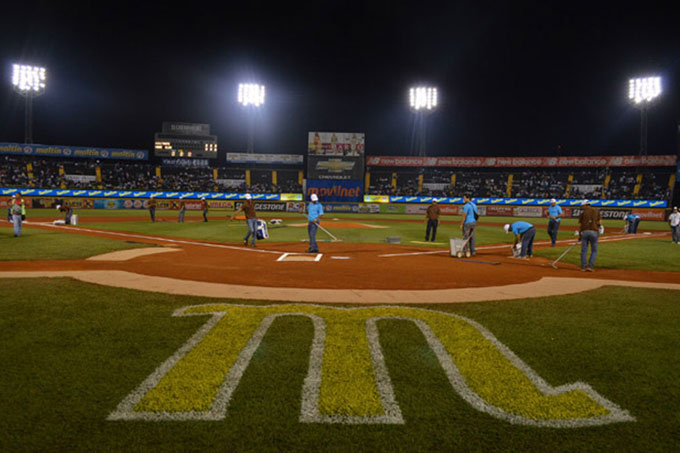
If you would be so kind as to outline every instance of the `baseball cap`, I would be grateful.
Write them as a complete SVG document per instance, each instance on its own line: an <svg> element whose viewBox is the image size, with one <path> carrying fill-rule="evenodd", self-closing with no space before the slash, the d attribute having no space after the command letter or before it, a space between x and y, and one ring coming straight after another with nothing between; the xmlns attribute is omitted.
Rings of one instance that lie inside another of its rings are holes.
<svg viewBox="0 0 680 453"><path fill-rule="evenodd" d="M504 231L507 233L505 234L509 233L510 228L510 224L505 224L504 227Z"/></svg>
<svg viewBox="0 0 680 453"><path fill-rule="evenodd" d="M252 195L248 193L245 194L245 199L248 200L252 199Z"/></svg>
<svg viewBox="0 0 680 453"><path fill-rule="evenodd" d="M590 201L588 200L583 200L581 204L584 206L589 205L590 205Z"/></svg>
<svg viewBox="0 0 680 453"><path fill-rule="evenodd" d="M672 209L677 210L678 210L678 207L675 207Z"/></svg>
<svg viewBox="0 0 680 453"><path fill-rule="evenodd" d="M439 201L435 198L433 198L432 202L435 203L437 203Z"/></svg>
<svg viewBox="0 0 680 453"><path fill-rule="evenodd" d="M311 198L310 196L311 201L318 201L318 197L317 194L311 194Z"/></svg>
<svg viewBox="0 0 680 453"><path fill-rule="evenodd" d="M550 201L550 203L556 203L557 202L556 199L552 198Z"/></svg>

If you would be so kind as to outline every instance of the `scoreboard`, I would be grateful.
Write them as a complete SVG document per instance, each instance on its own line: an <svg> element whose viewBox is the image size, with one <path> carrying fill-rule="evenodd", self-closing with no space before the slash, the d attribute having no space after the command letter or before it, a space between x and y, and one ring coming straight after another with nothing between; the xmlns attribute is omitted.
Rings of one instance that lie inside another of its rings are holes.
<svg viewBox="0 0 680 453"><path fill-rule="evenodd" d="M155 134L154 147L154 155L158 157L169 158L202 158L213 159L217 158L218 145L216 136L210 134L210 124L164 122L162 131Z"/></svg>

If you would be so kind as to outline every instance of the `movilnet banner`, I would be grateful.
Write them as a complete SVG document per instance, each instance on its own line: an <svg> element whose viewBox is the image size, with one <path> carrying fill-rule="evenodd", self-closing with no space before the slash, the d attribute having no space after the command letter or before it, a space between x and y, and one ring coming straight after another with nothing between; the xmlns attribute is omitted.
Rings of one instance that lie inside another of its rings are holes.
<svg viewBox="0 0 680 453"><path fill-rule="evenodd" d="M362 201L363 185L363 181L359 180L307 180L305 199L308 200L311 194L317 194L321 202L358 202Z"/></svg>
<svg viewBox="0 0 680 453"><path fill-rule="evenodd" d="M366 156L366 165L370 167L469 167L486 168L531 167L662 167L678 165L678 157L673 155L645 156L599 156L577 157L448 157L418 157L396 156Z"/></svg>
<svg viewBox="0 0 680 453"><path fill-rule="evenodd" d="M92 159L104 159L109 160L114 159L143 161L148 159L148 151L144 150L136 150L109 148L102 148L71 146L58 146L34 144L6 143L0 143L0 154L9 155L17 155L41 157L87 158Z"/></svg>

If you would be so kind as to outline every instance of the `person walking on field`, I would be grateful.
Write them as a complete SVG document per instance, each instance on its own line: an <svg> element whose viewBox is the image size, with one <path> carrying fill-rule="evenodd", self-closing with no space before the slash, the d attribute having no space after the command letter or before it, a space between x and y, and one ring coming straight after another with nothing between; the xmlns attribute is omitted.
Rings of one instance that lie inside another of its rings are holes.
<svg viewBox="0 0 680 453"><path fill-rule="evenodd" d="M11 212L12 212L12 216L14 228L14 237L18 237L21 236L22 226L22 207L20 199L18 197L14 199Z"/></svg>
<svg viewBox="0 0 680 453"><path fill-rule="evenodd" d="M554 198L550 200L550 205L548 208L549 223L548 226L548 233L551 240L551 247L555 247L559 228L561 220L562 210L560 206L556 203L558 202Z"/></svg>
<svg viewBox="0 0 680 453"><path fill-rule="evenodd" d="M321 217L324 215L323 206L319 203L317 194L312 194L310 198L312 203L308 205L307 211L308 225L308 231L310 246L306 253L318 253L318 246L316 240L316 233L319 227Z"/></svg>
<svg viewBox="0 0 680 453"><path fill-rule="evenodd" d="M579 218L579 239L581 242L581 271L594 272L594 265L597 254L599 234L601 230L601 218L599 210L591 206L589 200L584 201L584 208ZM589 245L591 249L590 258L586 261L588 250Z"/></svg>
<svg viewBox="0 0 680 453"><path fill-rule="evenodd" d="M184 223L185 221L186 205L184 199L180 199L179 204L178 223Z"/></svg>
<svg viewBox="0 0 680 453"><path fill-rule="evenodd" d="M673 211L670 215L668 219L672 234L672 241L676 244L680 245L680 213L678 207L674 207Z"/></svg>
<svg viewBox="0 0 680 453"><path fill-rule="evenodd" d="M244 245L247 246L249 238L252 236L252 247L256 247L257 216L254 202L250 193L245 194L245 201L237 211L231 217L232 221L239 212L244 212L248 228L248 232L244 238Z"/></svg>
<svg viewBox="0 0 680 453"><path fill-rule="evenodd" d="M208 215L208 203L205 198L204 196L202 199L201 197L201 207L203 211L203 216L204 222L208 222L207 213Z"/></svg>
<svg viewBox="0 0 680 453"><path fill-rule="evenodd" d="M156 201L154 197L155 196L151 196L148 202L148 207L150 215L151 221L155 223L155 221Z"/></svg>
<svg viewBox="0 0 680 453"><path fill-rule="evenodd" d="M435 198L430 205L427 209L426 214L426 223L427 221L425 241L430 241L430 235L433 243L435 240L440 214L441 211Z"/></svg>
<svg viewBox="0 0 680 453"><path fill-rule="evenodd" d="M513 251L521 240L521 249L518 258L527 259L531 257L533 253L533 244L535 236L535 227L530 223L522 221L518 221L511 224L507 224L503 227L507 235L511 230L515 237L513 247Z"/></svg>
<svg viewBox="0 0 680 453"><path fill-rule="evenodd" d="M463 240L470 238L463 251L465 253L469 251L471 256L476 255L475 250L475 235L476 223L478 216L477 206L471 201L471 197L468 195L464 195L464 204L461 224L461 228L463 235Z"/></svg>

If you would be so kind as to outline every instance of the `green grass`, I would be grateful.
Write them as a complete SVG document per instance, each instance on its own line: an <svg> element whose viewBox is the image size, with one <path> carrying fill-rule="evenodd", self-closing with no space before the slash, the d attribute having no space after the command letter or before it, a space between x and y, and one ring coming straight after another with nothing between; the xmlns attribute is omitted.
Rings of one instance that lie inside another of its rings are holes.
<svg viewBox="0 0 680 453"><path fill-rule="evenodd" d="M599 243L595 266L601 268L637 270L664 271L680 272L680 247L674 244L668 239L649 238L636 240ZM566 249L566 247L556 247L548 249L536 250L533 254L553 260L557 259ZM581 248L579 243L560 261L580 266ZM590 249L587 254L590 255Z"/></svg>
<svg viewBox="0 0 680 453"><path fill-rule="evenodd" d="M677 347L680 342L678 292L658 290L606 288L574 296L429 307L460 314L481 323L552 385L583 381L633 414L638 421L590 428L562 429L518 427L478 412L465 403L451 387L419 330L402 320L380 321L379 328L387 365L406 424L352 426L299 423L300 398L313 333L309 319L283 318L274 322L254 356L232 398L225 421L160 422L110 422L105 419L118 403L204 324L206 317L170 317L175 308L216 300L114 289L63 279L30 280L0 280L0 290L11 296L0 299L0 397L0 451L266 451L270 450L299 451L674 451L680 432Z"/></svg>
<svg viewBox="0 0 680 453"><path fill-rule="evenodd" d="M0 229L0 261L42 260L61 260L80 259L111 252L128 249L153 246L149 244L133 243L119 240L80 235L29 227L24 224L21 237L15 238L11 229L7 228Z"/></svg>

